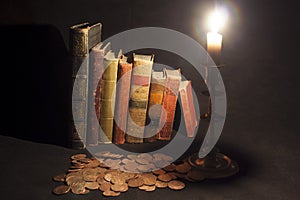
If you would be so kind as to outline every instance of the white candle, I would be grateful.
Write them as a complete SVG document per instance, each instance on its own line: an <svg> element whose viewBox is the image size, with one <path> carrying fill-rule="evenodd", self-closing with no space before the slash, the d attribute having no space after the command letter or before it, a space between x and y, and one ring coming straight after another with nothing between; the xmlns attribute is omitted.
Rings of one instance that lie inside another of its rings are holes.
<svg viewBox="0 0 300 200"><path fill-rule="evenodd" d="M207 49L208 53L212 56L217 56L221 53L222 43L222 35L216 32L208 32L207 35Z"/></svg>

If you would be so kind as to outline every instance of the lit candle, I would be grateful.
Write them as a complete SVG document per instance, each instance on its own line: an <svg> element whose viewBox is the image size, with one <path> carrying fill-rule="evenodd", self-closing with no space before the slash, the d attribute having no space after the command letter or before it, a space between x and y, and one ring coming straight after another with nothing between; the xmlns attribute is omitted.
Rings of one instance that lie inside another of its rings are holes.
<svg viewBox="0 0 300 200"><path fill-rule="evenodd" d="M222 45L222 35L216 32L208 32L207 35L207 50L210 55L214 58L219 58L220 56Z"/></svg>
<svg viewBox="0 0 300 200"><path fill-rule="evenodd" d="M214 13L211 14L209 20L209 25L211 29L211 31L207 33L207 51L217 65L220 64L221 60L222 39L222 35L219 33L218 32L220 28L224 25L226 18L226 17L223 12L222 12L219 10L215 10Z"/></svg>

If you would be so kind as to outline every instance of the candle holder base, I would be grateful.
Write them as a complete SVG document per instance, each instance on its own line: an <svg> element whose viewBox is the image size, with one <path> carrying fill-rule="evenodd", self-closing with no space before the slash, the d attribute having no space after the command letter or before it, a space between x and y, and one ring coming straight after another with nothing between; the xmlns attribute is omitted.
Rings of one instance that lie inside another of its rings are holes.
<svg viewBox="0 0 300 200"><path fill-rule="evenodd" d="M229 177L235 174L239 171L239 167L238 164L227 156L221 153L217 152L210 154L203 158L199 158L197 153L193 154L187 158L188 163L194 168L197 170L202 172L204 177L210 179L216 179Z"/></svg>

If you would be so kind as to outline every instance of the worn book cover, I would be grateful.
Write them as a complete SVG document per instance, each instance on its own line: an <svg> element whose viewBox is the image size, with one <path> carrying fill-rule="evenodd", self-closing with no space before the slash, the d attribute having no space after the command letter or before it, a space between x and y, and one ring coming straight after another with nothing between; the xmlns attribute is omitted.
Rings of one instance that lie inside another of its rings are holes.
<svg viewBox="0 0 300 200"><path fill-rule="evenodd" d="M181 104L182 108L183 116L185 124L187 135L189 137L194 137L196 126L197 128L198 122L197 117L196 115L194 101L192 91L191 81L190 80L188 81L182 81L180 84L179 91Z"/></svg>
<svg viewBox="0 0 300 200"><path fill-rule="evenodd" d="M101 93L100 88L101 81L100 76L103 72L104 64L104 57L110 49L110 42L105 45L102 43L100 43L93 47L90 53L90 62L89 64L90 68L89 81L89 96L90 102L89 100L88 117L88 130L86 136L86 141L87 145L94 146L98 145L100 131L99 127L100 111L100 97Z"/></svg>
<svg viewBox="0 0 300 200"><path fill-rule="evenodd" d="M166 77L164 76L164 72L160 71L159 72L155 71L152 71L151 83L150 88L149 100L147 113L148 119L144 134L144 141L147 142L153 142L157 140L157 134L162 127L159 127L159 123L162 109L163 96L164 94Z"/></svg>
<svg viewBox="0 0 300 200"><path fill-rule="evenodd" d="M125 139L127 120L128 111L129 99L130 85L132 70L132 63L128 63L127 61L127 57L123 55L119 58L117 82L116 97L115 114L114 129L113 136L113 140L115 144L123 144L125 143Z"/></svg>
<svg viewBox="0 0 300 200"><path fill-rule="evenodd" d="M84 148L86 144L87 121L88 105L88 100L89 62L89 53L91 48L100 43L101 39L101 31L102 27L101 23L92 24L92 25L87 22L86 23L78 24L70 27L69 31L70 35L70 51L72 63L72 74L73 86L72 103L73 117L71 121L71 128L70 135L69 139L70 147L77 149Z"/></svg>
<svg viewBox="0 0 300 200"><path fill-rule="evenodd" d="M127 127L126 142L131 143L143 143L144 129L145 129L147 113L148 100L150 85L151 75L154 57L154 55L147 55L133 54L133 64L132 77L130 91L129 109L127 121Z"/></svg>
<svg viewBox="0 0 300 200"><path fill-rule="evenodd" d="M163 105L164 112L161 112L160 123L159 127L162 127L158 134L158 139L161 140L170 140L173 127L174 120L176 108L177 99L181 80L181 73L180 69L174 70L168 69L164 69L165 74L166 78L166 82L165 87L163 101L162 105Z"/></svg>

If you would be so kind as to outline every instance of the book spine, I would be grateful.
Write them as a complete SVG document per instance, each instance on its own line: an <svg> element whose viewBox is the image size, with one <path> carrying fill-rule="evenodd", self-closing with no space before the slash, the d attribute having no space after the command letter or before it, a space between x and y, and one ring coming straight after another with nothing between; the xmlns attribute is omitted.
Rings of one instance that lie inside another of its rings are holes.
<svg viewBox="0 0 300 200"><path fill-rule="evenodd" d="M101 112L100 119L100 128L101 126L99 142L102 143L112 143L113 131L114 112L115 102L116 83L117 79L118 61L117 59L112 60L108 60L104 58L104 67L107 66L107 67L102 75L101 83L100 88L101 88L100 107Z"/></svg>
<svg viewBox="0 0 300 200"><path fill-rule="evenodd" d="M198 122L196 118L196 115L193 97L191 83L191 81L185 81L187 82L186 86L180 89L180 97L183 113L184 119L187 135L189 137L194 137L195 131L196 126L197 128Z"/></svg>
<svg viewBox="0 0 300 200"><path fill-rule="evenodd" d="M147 109L149 92L151 75L153 62L153 55L152 58L148 60L142 60L144 59L136 60L134 59L133 67L131 84L130 93L129 110L127 120L127 127L126 142L131 143L143 143L144 130L145 128L147 113Z"/></svg>
<svg viewBox="0 0 300 200"><path fill-rule="evenodd" d="M88 84L88 57L89 53L88 48L88 31L85 29L70 29L70 49L72 64L72 75L73 85L72 106L73 114L72 129L70 137L70 147L76 149L81 149L85 147L85 136L87 128L87 100L88 90L87 92ZM74 127L76 123L76 128Z"/></svg>
<svg viewBox="0 0 300 200"><path fill-rule="evenodd" d="M130 85L132 69L132 64L125 62L126 63L119 62L118 69L118 79L116 95L115 116L114 131L113 140L115 144L124 144L125 142L125 137L127 121L128 110L129 100Z"/></svg>
<svg viewBox="0 0 300 200"><path fill-rule="evenodd" d="M161 140L170 140L173 127L174 120L177 100L181 78L180 70L171 70L165 69L166 77L166 87L164 92L163 103L163 107L165 111L166 112L161 112L161 116L160 123L159 127L162 127L158 134L158 139ZM175 74L176 75L171 75L171 74Z"/></svg>
<svg viewBox="0 0 300 200"><path fill-rule="evenodd" d="M95 101L89 101L89 108L88 129L87 133L86 138L87 145L91 146L95 146L98 145L100 130L99 130L100 108L100 93L101 95L100 86L100 81L97 75L103 73L103 68L104 52L101 50L96 49L92 49L90 55L90 92L90 98L88 98ZM95 110L96 116L93 115L93 109Z"/></svg>
<svg viewBox="0 0 300 200"><path fill-rule="evenodd" d="M150 121L145 129L145 136L144 141L147 142L154 142L156 141L158 136L157 134L159 131L159 124L162 108L163 98L165 87L165 79L157 78L154 73L152 74L149 99L148 107L148 111L147 111L149 118L148 120Z"/></svg>

